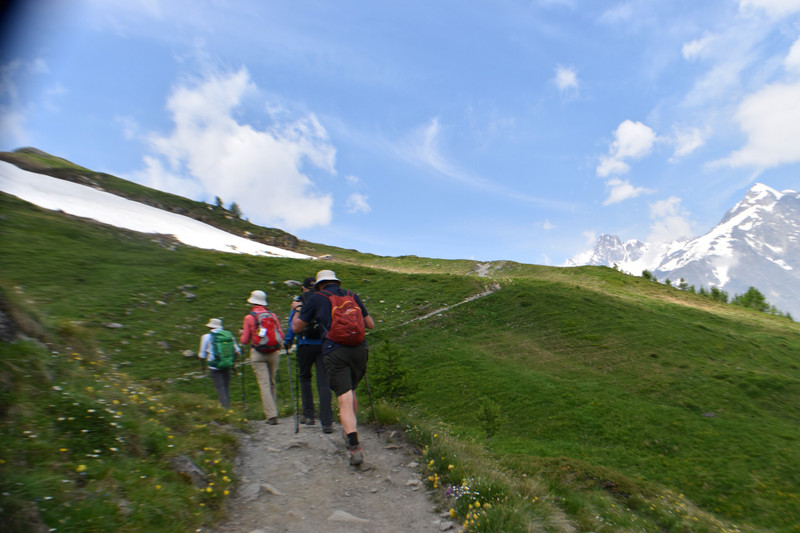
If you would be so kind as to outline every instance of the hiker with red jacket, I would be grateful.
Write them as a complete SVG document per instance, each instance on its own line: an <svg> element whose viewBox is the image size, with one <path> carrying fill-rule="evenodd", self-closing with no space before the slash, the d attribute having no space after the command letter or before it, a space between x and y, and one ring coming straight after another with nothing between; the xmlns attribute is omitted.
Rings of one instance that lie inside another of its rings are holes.
<svg viewBox="0 0 800 533"><path fill-rule="evenodd" d="M283 333L277 318L274 319L274 327L278 329L272 332L280 335L278 347L262 347L258 345L266 336L264 322L259 323L259 316L274 315L267 308L267 298L265 292L260 290L253 290L247 302L253 305L250 312L244 318L239 340L241 345L251 344L250 356L251 366L259 386L264 414L267 424L274 425L278 424L278 413L276 405L276 378L283 339Z"/></svg>
<svg viewBox="0 0 800 533"><path fill-rule="evenodd" d="M346 439L351 465L358 466L363 462L363 451L358 439L357 426L357 401L355 390L366 372L369 352L369 347L364 340L365 328L374 329L374 321L367 311L359 295L341 288L341 283L332 270L322 270L317 273L315 285L316 290L303 306L298 309L293 318L292 328L295 333L301 333L313 318L321 325L325 333L322 348L323 363L332 389L337 396L340 420Z"/></svg>

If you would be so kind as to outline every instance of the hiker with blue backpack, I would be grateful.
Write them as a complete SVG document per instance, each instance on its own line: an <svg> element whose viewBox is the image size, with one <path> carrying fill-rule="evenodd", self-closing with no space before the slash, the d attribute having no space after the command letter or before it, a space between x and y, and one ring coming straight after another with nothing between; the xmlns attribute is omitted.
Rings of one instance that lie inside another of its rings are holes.
<svg viewBox="0 0 800 533"><path fill-rule="evenodd" d="M231 374L235 364L236 358L241 352L240 348L231 332L223 329L222 321L218 318L213 318L205 325L211 330L202 336L198 356L207 363L210 376L219 398L220 404L226 411L230 406L230 388Z"/></svg>
<svg viewBox="0 0 800 533"><path fill-rule="evenodd" d="M374 329L374 321L358 295L341 287L341 282L332 270L322 270L317 273L315 281L315 290L293 317L292 328L295 333L301 333L311 321L316 319L325 331L322 346L323 361L329 380L330 386L337 396L340 420L349 454L350 465L357 466L362 464L364 460L363 450L358 437L357 426L357 410L358 406L355 391L359 383L366 373L369 352L369 348L365 340L365 328Z"/></svg>
<svg viewBox="0 0 800 533"><path fill-rule="evenodd" d="M267 308L267 297L265 292L260 290L253 290L247 302L252 304L251 310L244 318L239 340L242 345L250 345L250 363L259 386L263 410L267 425L274 425L278 424L278 417L276 387L276 376L279 365L280 351L283 347L284 334L277 316Z"/></svg>
<svg viewBox="0 0 800 533"><path fill-rule="evenodd" d="M333 432L333 416L331 402L331 390L322 359L322 350L323 334L321 326L314 320L306 326L303 331L296 333L292 330L292 322L294 317L313 294L315 281L315 277L308 277L302 283L302 294L296 297L292 302L288 322L289 327L284 340L284 346L288 350L296 341L297 345L296 354L299 372L299 381L301 390L302 412L300 423L311 425L315 425L315 409L312 385L312 376L316 372L316 382L320 406L319 417L323 432L328 434Z"/></svg>

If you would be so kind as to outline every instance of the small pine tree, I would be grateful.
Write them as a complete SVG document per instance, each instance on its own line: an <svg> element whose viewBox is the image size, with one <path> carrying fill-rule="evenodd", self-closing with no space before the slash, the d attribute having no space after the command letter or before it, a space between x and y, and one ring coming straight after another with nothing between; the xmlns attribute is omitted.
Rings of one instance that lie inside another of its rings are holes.
<svg viewBox="0 0 800 533"><path fill-rule="evenodd" d="M506 417L496 402L486 396L480 399L480 411L478 417L481 423L485 433L487 441L501 430L506 421Z"/></svg>
<svg viewBox="0 0 800 533"><path fill-rule="evenodd" d="M756 309L760 311L765 312L769 309L769 305L766 301L765 297L756 288L751 286L746 293L735 296L731 303L745 307Z"/></svg>
<svg viewBox="0 0 800 533"><path fill-rule="evenodd" d="M710 293L711 298L716 301L723 303L728 303L728 299L729 297L727 292L720 289L716 287L712 287Z"/></svg>
<svg viewBox="0 0 800 533"><path fill-rule="evenodd" d="M236 202L232 202L228 210L232 213L231 214L237 218L241 218L242 217L242 213L241 209Z"/></svg>
<svg viewBox="0 0 800 533"><path fill-rule="evenodd" d="M216 207L218 207L223 208L224 206L222 199L218 196L216 196L215 199L215 203Z"/></svg>
<svg viewBox="0 0 800 533"><path fill-rule="evenodd" d="M371 350L370 359L370 372L371 384L378 396L392 400L398 400L403 397L415 393L417 389L416 385L410 380L410 369L405 360L404 354L396 344L392 344L389 340L385 341Z"/></svg>

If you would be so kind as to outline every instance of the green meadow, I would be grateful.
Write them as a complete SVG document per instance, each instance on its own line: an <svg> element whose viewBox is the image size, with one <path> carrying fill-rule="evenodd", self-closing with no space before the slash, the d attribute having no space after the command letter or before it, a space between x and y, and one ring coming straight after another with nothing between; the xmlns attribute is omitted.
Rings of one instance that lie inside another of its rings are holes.
<svg viewBox="0 0 800 533"><path fill-rule="evenodd" d="M283 319L296 290L287 284L329 267L364 300L378 327L367 336L372 347L369 376L379 424L402 426L421 450L424 473L437 504L468 531L800 532L800 325L787 319L723 303L604 267L557 268L496 261L482 277L475 262L413 257L382 257L301 241L300 249L333 255L330 261L261 258L190 249L162 236L138 234L38 208L0 194L0 285L4 314L14 317L25 339L0 345L0 518L10 531L31 531L31 523L58 531L189 531L213 524L223 514L225 498L234 490L235 431L246 429L245 420L262 418L256 385L249 372L235 378L230 412L221 411L198 359L182 353L197 348L207 319L220 316L229 330L238 330L250 290L265 289L271 306ZM211 484L200 489L170 466L178 456L187 456L207 473ZM279 392L283 415L292 413L286 368L281 366ZM361 401L361 423L375 422L368 402ZM127 184L139 196L148 190Z"/></svg>

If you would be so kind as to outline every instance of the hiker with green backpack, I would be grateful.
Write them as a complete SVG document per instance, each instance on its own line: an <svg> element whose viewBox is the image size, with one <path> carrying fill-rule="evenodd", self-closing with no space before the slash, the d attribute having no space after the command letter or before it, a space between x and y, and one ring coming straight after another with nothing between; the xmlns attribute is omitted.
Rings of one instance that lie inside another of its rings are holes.
<svg viewBox="0 0 800 533"><path fill-rule="evenodd" d="M200 349L197 356L206 362L209 368L209 374L219 397L220 405L227 410L230 406L230 388L231 374L237 357L241 351L232 333L223 329L222 322L219 318L212 318L206 325L211 331L201 337Z"/></svg>

